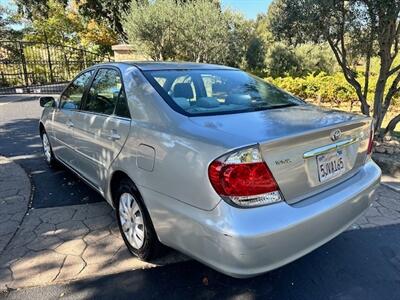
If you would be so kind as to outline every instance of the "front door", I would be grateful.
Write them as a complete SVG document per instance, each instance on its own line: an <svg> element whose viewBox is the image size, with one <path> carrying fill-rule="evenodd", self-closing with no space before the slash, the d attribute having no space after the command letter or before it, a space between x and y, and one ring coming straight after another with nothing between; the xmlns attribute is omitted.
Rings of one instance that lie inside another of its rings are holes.
<svg viewBox="0 0 400 300"><path fill-rule="evenodd" d="M53 141L52 148L56 156L64 162L70 165L73 164L75 155L74 124L74 117L77 111L79 110L83 96L92 76L94 71L90 70L78 76L65 90L61 95L58 109L55 110L52 121L52 131Z"/></svg>
<svg viewBox="0 0 400 300"><path fill-rule="evenodd" d="M102 182L106 177L106 173L112 162L121 150L130 130L130 116L119 70L112 68L100 68L96 74L91 86L88 92L86 100L82 106L82 110L76 114L75 119L74 133L77 153L78 157L79 170L85 178L101 190Z"/></svg>

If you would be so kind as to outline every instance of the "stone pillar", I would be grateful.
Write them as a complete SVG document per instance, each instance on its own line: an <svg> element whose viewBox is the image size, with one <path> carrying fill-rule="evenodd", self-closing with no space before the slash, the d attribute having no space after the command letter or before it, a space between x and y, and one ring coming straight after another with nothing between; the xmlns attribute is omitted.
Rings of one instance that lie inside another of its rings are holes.
<svg viewBox="0 0 400 300"><path fill-rule="evenodd" d="M132 45L126 44L121 44L117 45L111 46L114 53L114 60L117 61L127 61L131 60L140 61L151 61L152 59L145 54L135 49Z"/></svg>

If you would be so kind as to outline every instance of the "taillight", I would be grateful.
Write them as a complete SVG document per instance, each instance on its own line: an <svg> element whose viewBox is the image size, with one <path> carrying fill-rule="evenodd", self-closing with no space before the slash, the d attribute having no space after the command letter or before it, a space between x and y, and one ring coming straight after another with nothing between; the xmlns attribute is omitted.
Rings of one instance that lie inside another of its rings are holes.
<svg viewBox="0 0 400 300"><path fill-rule="evenodd" d="M210 164L208 172L210 181L215 190L223 199L232 201L236 205L247 207L264 205L278 202L282 200L279 188L271 172L268 167L262 159L261 155L257 147L250 147L224 156L214 161Z"/></svg>

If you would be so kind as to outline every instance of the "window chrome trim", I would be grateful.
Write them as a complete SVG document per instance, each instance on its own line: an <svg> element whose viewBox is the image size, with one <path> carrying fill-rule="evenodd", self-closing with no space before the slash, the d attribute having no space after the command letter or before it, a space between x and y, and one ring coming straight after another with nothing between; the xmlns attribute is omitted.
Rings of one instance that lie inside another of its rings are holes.
<svg viewBox="0 0 400 300"><path fill-rule="evenodd" d="M110 114L112 115L101 113L95 112L83 110L75 110L75 112L85 114L100 116L106 118L110 118L119 119L123 121L127 121L130 122L133 120L130 118L122 117L114 114Z"/></svg>

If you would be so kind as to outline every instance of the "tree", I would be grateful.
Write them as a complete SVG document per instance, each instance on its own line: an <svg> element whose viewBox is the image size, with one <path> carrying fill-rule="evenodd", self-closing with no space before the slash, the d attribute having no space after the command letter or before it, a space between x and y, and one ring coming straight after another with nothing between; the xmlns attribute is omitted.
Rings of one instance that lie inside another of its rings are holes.
<svg viewBox="0 0 400 300"><path fill-rule="evenodd" d="M246 58L247 68L253 71L262 72L265 66L264 64L265 58L265 50L264 45L259 37L255 36L253 36L250 40L248 48L246 52Z"/></svg>
<svg viewBox="0 0 400 300"><path fill-rule="evenodd" d="M93 19L88 20L88 22L84 22L83 28L78 32L78 36L80 40L81 45L86 48L96 52L103 53L111 53L111 46L116 44L118 41L117 37L114 31L113 31L108 27L104 24L100 23Z"/></svg>
<svg viewBox="0 0 400 300"><path fill-rule="evenodd" d="M18 12L25 17L30 20L32 20L35 18L39 17L43 18L47 18L50 10L51 9L48 0L14 0L14 1L18 8ZM68 0L57 0L57 3L62 5L63 9L67 6L68 2Z"/></svg>
<svg viewBox="0 0 400 300"><path fill-rule="evenodd" d="M304 75L311 73L318 73L323 72L328 74L332 74L338 66L334 56L330 50L329 45L325 43L316 45L309 43L296 46L293 50L299 62L299 66L301 74Z"/></svg>
<svg viewBox="0 0 400 300"><path fill-rule="evenodd" d="M223 63L238 66L246 53L249 40L249 22L239 15L230 11L221 11L219 2L207 0L187 1L165 0L154 0L145 5L133 3L123 22L124 28L127 34L129 42L146 53L155 60L167 60L171 59L215 63Z"/></svg>
<svg viewBox="0 0 400 300"><path fill-rule="evenodd" d="M136 3L132 3L131 7L123 22L123 27L127 34L128 39L130 43L150 56L154 60L167 60L174 57L177 46L177 32L178 20L181 16L180 6L176 5L175 1L169 0L160 0L150 4L143 6Z"/></svg>
<svg viewBox="0 0 400 300"><path fill-rule="evenodd" d="M255 25L253 21L247 20L244 16L239 13L234 12L227 10L223 12L223 13L228 24L227 47L227 53L223 63L233 67L247 67L247 60L251 54L252 55L256 56L252 58L254 62L255 59L259 59L262 54L257 52L253 45L253 49L250 49L251 42L255 39ZM261 51L263 49L257 49Z"/></svg>
<svg viewBox="0 0 400 300"><path fill-rule="evenodd" d="M10 26L15 23L12 17L12 12L11 12L4 7L0 5L0 35L1 39L5 40L9 39L18 38L20 34Z"/></svg>
<svg viewBox="0 0 400 300"><path fill-rule="evenodd" d="M375 120L375 129L381 138L383 134L380 130L384 118L393 101L393 97L400 92L400 64L395 64L395 60L399 52L400 32L400 24L399 20L400 6L400 0L326 0L322 1L314 0L276 0L271 4L268 14L268 23L272 32L280 39L286 40L293 44L308 42L327 42L333 52L338 63L341 68L346 79L354 88L360 103L362 114L371 115L370 105L367 100L370 92L371 66L371 60L374 56L378 56L380 65L376 86L373 91L373 116ZM384 133L390 133L400 120L400 116L396 116L389 123ZM362 60L364 69L359 73L359 67L355 60Z"/></svg>
<svg viewBox="0 0 400 300"><path fill-rule="evenodd" d="M104 22L102 23L93 18L86 18L79 14L80 2L76 0L38 0L37 3L30 0L17 0L20 18L24 18L26 25L24 28L24 39L32 41L63 45L67 45L75 47L80 46L85 47L86 49L102 53L111 53L111 46L117 43L117 34L109 27Z"/></svg>
<svg viewBox="0 0 400 300"><path fill-rule="evenodd" d="M259 14L256 19L255 23L253 25L254 28L253 33L249 41L248 49L246 54L246 58L247 68L253 71L260 73L265 73L265 67L266 53L268 49L274 41L272 35L268 29L266 23L267 19L264 14Z"/></svg>
<svg viewBox="0 0 400 300"><path fill-rule="evenodd" d="M124 33L122 29L121 20L122 15L129 7L132 0L125 1L97 0L87 0L83 1L77 0L14 0L17 5L19 14L32 23L35 22L45 24L49 18L54 18L55 12L53 7L57 6L59 10L57 13L59 16L63 15L69 15L79 22L80 31L75 32L84 38L83 44L88 44L92 45L98 41L100 41L99 47L109 51L111 50L111 44L115 44L117 39L124 40ZM145 0L136 0L136 2L145 2ZM90 34L91 28L96 34ZM67 19L66 28L70 23Z"/></svg>
<svg viewBox="0 0 400 300"><path fill-rule="evenodd" d="M282 43L275 43L270 46L267 52L265 60L265 70L269 76L276 77L281 76L294 75L298 75L300 72L300 63L292 48Z"/></svg>
<svg viewBox="0 0 400 300"><path fill-rule="evenodd" d="M122 17L123 13L129 10L132 0L123 0L119 1L111 0L84 0L79 5L79 13L83 16L89 19L95 19L99 24L106 23L123 41L126 37L123 29L122 22ZM148 2L145 0L137 0L132 2L139 5Z"/></svg>
<svg viewBox="0 0 400 300"><path fill-rule="evenodd" d="M214 2L199 0L178 5L181 13L177 26L177 35L178 41L177 45L178 53L177 59L199 62L220 63L225 63L236 64L240 61L243 52L242 43L245 34L243 31L243 25L245 21L239 15L229 11L222 12Z"/></svg>
<svg viewBox="0 0 400 300"><path fill-rule="evenodd" d="M8 24L5 8L2 6L0 6L0 32L3 34L1 35L5 34L6 30L6 27Z"/></svg>
<svg viewBox="0 0 400 300"><path fill-rule="evenodd" d="M79 44L77 33L80 29L81 23L80 25L79 19L67 10L65 8L62 3L56 0L48 0L46 3L46 10L45 14L32 14L31 17L30 25L24 37L27 40L38 42L42 42L54 44L67 44L74 45Z"/></svg>

